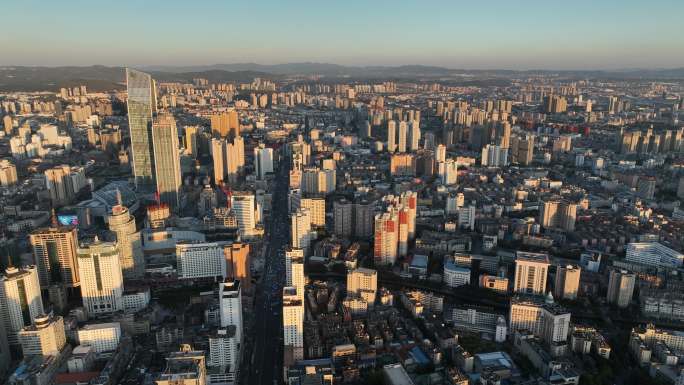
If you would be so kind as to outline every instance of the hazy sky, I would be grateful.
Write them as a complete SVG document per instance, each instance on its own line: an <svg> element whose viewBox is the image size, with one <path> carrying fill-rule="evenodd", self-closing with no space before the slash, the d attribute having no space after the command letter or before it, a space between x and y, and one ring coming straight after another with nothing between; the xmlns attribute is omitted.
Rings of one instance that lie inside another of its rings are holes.
<svg viewBox="0 0 684 385"><path fill-rule="evenodd" d="M251 62L266 64L309 61L356 65L428 64L454 68L577 69L684 67L684 0L576 0L572 1L544 0L417 1L331 0L241 0L120 0L116 1L38 0L8 0L1 5L0 65L182 65Z"/></svg>

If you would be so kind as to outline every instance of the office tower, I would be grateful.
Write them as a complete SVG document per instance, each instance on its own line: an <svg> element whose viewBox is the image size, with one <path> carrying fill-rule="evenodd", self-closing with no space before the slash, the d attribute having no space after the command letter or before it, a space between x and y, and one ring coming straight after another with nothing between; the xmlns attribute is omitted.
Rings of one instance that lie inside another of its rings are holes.
<svg viewBox="0 0 684 385"><path fill-rule="evenodd" d="M227 265L227 278L234 281L239 281L244 289L248 290L251 286L251 274L250 267L251 263L250 256L250 246L248 243L234 242L230 246L224 247L225 256Z"/></svg>
<svg viewBox="0 0 684 385"><path fill-rule="evenodd" d="M508 165L508 148L488 144L483 147L481 157L481 162L482 166L495 167L503 167Z"/></svg>
<svg viewBox="0 0 684 385"><path fill-rule="evenodd" d="M176 246L177 273L179 279L212 278L218 277L225 278L227 274L226 269L227 267L224 248L230 246L222 242L178 242Z"/></svg>
<svg viewBox="0 0 684 385"><path fill-rule="evenodd" d="M185 126L184 131L184 146L186 150L186 154L188 154L191 158L195 159L199 156L198 147L198 133L200 130L200 126Z"/></svg>
<svg viewBox="0 0 684 385"><path fill-rule="evenodd" d="M377 271L365 268L358 268L347 272L347 296L359 297L368 303L369 307L372 307L376 299L377 287Z"/></svg>
<svg viewBox="0 0 684 385"><path fill-rule="evenodd" d="M375 215L374 234L374 259L376 264L385 265L393 265L398 255L398 246L399 228L398 219L395 213L389 212L379 214Z"/></svg>
<svg viewBox="0 0 684 385"><path fill-rule="evenodd" d="M309 210L311 217L311 225L317 227L325 227L325 198L319 197L311 197L307 198L300 198L300 208Z"/></svg>
<svg viewBox="0 0 684 385"><path fill-rule="evenodd" d="M514 288L514 293L538 295L544 295L546 288L547 273L549 264L548 256L544 254L522 252L518 251L516 255L516 266Z"/></svg>
<svg viewBox="0 0 684 385"><path fill-rule="evenodd" d="M0 185L4 187L12 186L16 184L18 180L16 166L6 159L2 159L4 160L0 160Z"/></svg>
<svg viewBox="0 0 684 385"><path fill-rule="evenodd" d="M607 302L615 305L621 308L625 308L629 306L632 298L636 281L636 275L633 273L626 270L612 269L609 275L609 279L607 295Z"/></svg>
<svg viewBox="0 0 684 385"><path fill-rule="evenodd" d="M18 344L18 334L20 330L26 326L33 324L34 319L45 313L41 296L37 267L33 266L27 266L19 268L11 266L6 269L5 274L0 279L0 318L9 343L13 345Z"/></svg>
<svg viewBox="0 0 684 385"><path fill-rule="evenodd" d="M567 339L570 327L571 313L562 307L555 304L552 294L548 293L542 308L542 322L540 336L546 343L552 346L564 343ZM554 348L551 353L555 356L554 352Z"/></svg>
<svg viewBox="0 0 684 385"><path fill-rule="evenodd" d="M291 248L285 252L286 278L285 286L288 286L296 288L297 294L303 302L304 299L306 279L304 273L304 250L297 248Z"/></svg>
<svg viewBox="0 0 684 385"><path fill-rule="evenodd" d="M527 134L523 137L516 135L511 137L511 144L510 148L511 152L511 163L516 164L527 166L531 164L532 162L534 151L534 142L535 136Z"/></svg>
<svg viewBox="0 0 684 385"><path fill-rule="evenodd" d="M443 185L453 185L457 183L458 171L458 163L453 159L448 159L444 162L438 162L438 172L440 180Z"/></svg>
<svg viewBox="0 0 684 385"><path fill-rule="evenodd" d="M68 287L79 287L79 278L78 265L76 261L77 239L77 228L70 226L60 226L53 214L53 222L51 227L37 230L31 233L29 238L33 249L34 259L37 265L40 282L42 287L47 287L54 284L62 285Z"/></svg>
<svg viewBox="0 0 684 385"><path fill-rule="evenodd" d="M162 203L168 204L171 210L177 210L180 205L180 199L181 175L178 136L178 132L175 119L169 114L163 114L152 124L152 131L155 165L155 175L157 188L157 192Z"/></svg>
<svg viewBox="0 0 684 385"><path fill-rule="evenodd" d="M509 330L511 334L519 330L525 330L530 332L535 335L540 336L542 329L543 315L542 311L543 303L540 299L523 296L515 296L511 298L509 310Z"/></svg>
<svg viewBox="0 0 684 385"><path fill-rule="evenodd" d="M396 141L396 121L390 119L387 123L387 151L391 153L395 152L397 148Z"/></svg>
<svg viewBox="0 0 684 385"><path fill-rule="evenodd" d="M398 152L402 153L406 152L407 147L408 131L408 126L407 122L403 121L400 121L398 127L398 139L397 148Z"/></svg>
<svg viewBox="0 0 684 385"><path fill-rule="evenodd" d="M119 249L120 264L124 278L140 278L144 277L145 269L145 262L142 247L140 232L136 231L136 225L135 218L129 212L127 208L123 205L120 192L117 190L117 205L113 206L111 215L108 216L108 221L109 229L116 234L117 242Z"/></svg>
<svg viewBox="0 0 684 385"><path fill-rule="evenodd" d="M219 298L220 320L220 326L223 327L234 326L236 329L236 336L238 341L242 341L243 324L242 305L242 289L240 281L233 281L227 280L227 281L219 283Z"/></svg>
<svg viewBox="0 0 684 385"><path fill-rule="evenodd" d="M123 309L123 278L120 263L119 250L116 243L102 242L96 237L94 241L77 249L77 256L79 273L81 280L81 291L84 308L89 316L112 313Z"/></svg>
<svg viewBox="0 0 684 385"><path fill-rule="evenodd" d="M290 353L294 360L300 360L304 358L303 346L304 322L304 303L298 295L296 287L283 287L283 342L286 355Z"/></svg>
<svg viewBox="0 0 684 385"><path fill-rule="evenodd" d="M577 298L579 287L581 271L580 267L576 265L558 265L556 271L554 290L554 297L561 299L575 300Z"/></svg>
<svg viewBox="0 0 684 385"><path fill-rule="evenodd" d="M409 140L409 149L412 151L417 151L419 148L419 144L421 136L420 124L418 120L414 120L410 122L409 135L408 142Z"/></svg>
<svg viewBox="0 0 684 385"><path fill-rule="evenodd" d="M291 222L291 247L303 249L305 254L308 254L311 240L314 238L311 227L311 217L309 209L300 209L290 216Z"/></svg>
<svg viewBox="0 0 684 385"><path fill-rule="evenodd" d="M222 137L228 137L232 138L240 135L240 130L238 118L238 113L235 109L230 111L214 114L211 115L210 120L212 134Z"/></svg>
<svg viewBox="0 0 684 385"><path fill-rule="evenodd" d="M266 148L263 143L258 146L254 148L254 165L257 179L260 180L266 179L265 178L268 173L273 173L274 170L273 165L273 148Z"/></svg>
<svg viewBox="0 0 684 385"><path fill-rule="evenodd" d="M575 227L577 206L576 204L564 200L552 199L543 202L540 209L540 215L539 222L543 228L558 228L567 231L574 231Z"/></svg>
<svg viewBox="0 0 684 385"><path fill-rule="evenodd" d="M116 350L120 342L122 332L121 331L121 326L119 322L111 322L107 323L99 323L87 324L77 330L77 336L79 344L93 347L95 353L112 352Z"/></svg>
<svg viewBox="0 0 684 385"><path fill-rule="evenodd" d="M140 189L151 189L155 186L154 173L155 161L154 157L152 133L152 122L153 116L156 112L156 87L154 81L149 74L127 68L126 72L127 86L127 98L128 116L131 144L131 154L133 162L133 171L136 187Z"/></svg>
<svg viewBox="0 0 684 385"><path fill-rule="evenodd" d="M18 334L18 339L21 346L24 357L36 355L44 356L57 355L66 344L66 339L64 322L62 316L46 315L41 315L34 319L34 325L25 326Z"/></svg>
<svg viewBox="0 0 684 385"><path fill-rule="evenodd" d="M206 361L204 351L194 351L190 345L183 344L180 351L171 353L166 358L166 366L164 370L155 381L155 385L205 385L208 383L207 376Z"/></svg>
<svg viewBox="0 0 684 385"><path fill-rule="evenodd" d="M246 191L233 191L231 197L231 207L235 214L237 219L239 231L243 234L252 234L256 226L256 219L255 214L256 206L254 193Z"/></svg>

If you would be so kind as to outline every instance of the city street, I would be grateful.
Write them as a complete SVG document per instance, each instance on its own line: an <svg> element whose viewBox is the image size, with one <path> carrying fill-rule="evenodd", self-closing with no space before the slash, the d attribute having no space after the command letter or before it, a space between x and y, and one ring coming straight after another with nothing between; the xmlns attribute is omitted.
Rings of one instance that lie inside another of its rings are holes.
<svg viewBox="0 0 684 385"><path fill-rule="evenodd" d="M281 383L282 373L282 289L285 279L285 270L283 252L288 243L288 224L287 195L288 173L287 168L281 166L280 170L276 173L272 193L272 208L271 215L267 222L265 263L262 277L257 284L254 311L254 325L252 331L254 344L250 358L245 360L250 366L243 368L245 374L242 378L244 384L272 385Z"/></svg>

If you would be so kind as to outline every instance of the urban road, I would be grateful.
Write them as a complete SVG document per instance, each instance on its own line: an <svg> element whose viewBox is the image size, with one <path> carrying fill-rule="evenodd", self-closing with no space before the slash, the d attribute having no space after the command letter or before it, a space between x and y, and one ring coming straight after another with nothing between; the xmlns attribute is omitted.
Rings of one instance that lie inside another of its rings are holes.
<svg viewBox="0 0 684 385"><path fill-rule="evenodd" d="M252 335L253 344L250 355L243 360L245 364L242 368L241 383L253 385L274 385L282 383L282 290L285 280L285 267L283 250L287 247L289 230L287 195L288 191L288 169L282 165L275 175L272 188L272 207L265 234L266 239L265 261L262 276L256 287Z"/></svg>

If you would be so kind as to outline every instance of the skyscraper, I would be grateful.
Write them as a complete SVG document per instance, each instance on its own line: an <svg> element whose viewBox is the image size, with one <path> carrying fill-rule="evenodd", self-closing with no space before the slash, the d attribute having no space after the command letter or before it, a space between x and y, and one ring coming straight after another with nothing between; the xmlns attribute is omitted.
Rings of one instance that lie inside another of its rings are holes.
<svg viewBox="0 0 684 385"><path fill-rule="evenodd" d="M20 267L8 267L2 277L0 277L0 318L2 321L2 326L6 332L9 343L13 345L18 343L18 334L20 330L26 326L33 324L35 318L45 313L41 296L37 267L33 266Z"/></svg>
<svg viewBox="0 0 684 385"><path fill-rule="evenodd" d="M392 120L390 120L387 124L387 151L391 153L395 152L396 150L396 121Z"/></svg>
<svg viewBox="0 0 684 385"><path fill-rule="evenodd" d="M633 294L636 281L636 275L633 273L626 270L612 269L609 274L609 279L607 295L607 302L615 305L621 308L625 308L630 305Z"/></svg>
<svg viewBox="0 0 684 385"><path fill-rule="evenodd" d="M124 278L143 278L145 271L145 262L142 248L140 232L136 231L136 225L135 218L129 212L127 208L123 205L120 192L117 190L117 204L112 209L112 213L108 217L108 221L109 229L116 234L119 250L120 264Z"/></svg>
<svg viewBox="0 0 684 385"><path fill-rule="evenodd" d="M210 118L212 134L222 137L234 138L240 135L240 130L238 118L238 112L235 110L231 110L225 112L212 114Z"/></svg>
<svg viewBox="0 0 684 385"><path fill-rule="evenodd" d="M231 207L234 212L237 219L239 231L243 234L250 234L254 231L256 224L255 210L256 208L255 197L254 193L246 191L233 191L231 197Z"/></svg>
<svg viewBox="0 0 684 385"><path fill-rule="evenodd" d="M157 189L161 202L168 204L172 210L178 209L180 205L180 197L181 177L178 134L175 120L172 115L164 114L159 117L152 125L152 131L155 165L155 174Z"/></svg>
<svg viewBox="0 0 684 385"><path fill-rule="evenodd" d="M374 236L374 258L376 264L392 265L396 260L398 253L398 218L391 211L375 215Z"/></svg>
<svg viewBox="0 0 684 385"><path fill-rule="evenodd" d="M409 137L409 147L411 151L417 151L419 148L419 144L421 136L420 122L416 120L410 122Z"/></svg>
<svg viewBox="0 0 684 385"><path fill-rule="evenodd" d="M311 219L310 211L307 209L300 209L291 215L291 246L294 248L302 248L307 255L310 244L312 238Z"/></svg>
<svg viewBox="0 0 684 385"><path fill-rule="evenodd" d="M401 153L402 153L406 152L407 148L408 131L408 127L407 122L403 121L400 121L398 127L398 138L397 151Z"/></svg>
<svg viewBox="0 0 684 385"><path fill-rule="evenodd" d="M133 163L133 171L136 187L140 189L152 189L155 184L154 179L154 170L155 164L152 135L152 122L153 116L156 112L156 87L154 81L150 75L142 72L127 68L126 73L128 99L127 99L129 127L131 142L131 152Z"/></svg>
<svg viewBox="0 0 684 385"><path fill-rule="evenodd" d="M102 242L96 237L94 241L84 245L77 250L79 272L81 279L81 291L84 308L90 316L115 312L123 309L123 278L120 263L119 250L116 243Z"/></svg>
<svg viewBox="0 0 684 385"><path fill-rule="evenodd" d="M32 246L34 257L38 270L41 286L46 287L53 284L59 284L68 287L75 287L79 286L79 280L78 265L76 261L77 237L77 228L69 226L60 226L53 214L53 222L51 227L37 230L30 234L30 242Z"/></svg>

